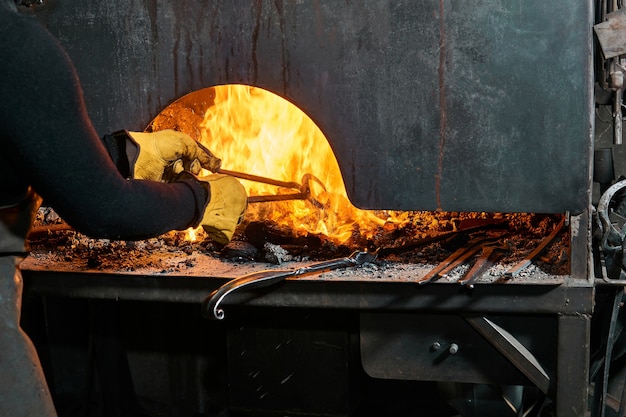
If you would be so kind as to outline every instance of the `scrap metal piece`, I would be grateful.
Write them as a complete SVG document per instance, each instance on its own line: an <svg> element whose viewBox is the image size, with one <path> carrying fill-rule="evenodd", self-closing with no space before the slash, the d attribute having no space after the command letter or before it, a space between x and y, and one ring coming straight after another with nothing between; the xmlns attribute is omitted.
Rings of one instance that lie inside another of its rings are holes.
<svg viewBox="0 0 626 417"><path fill-rule="evenodd" d="M441 270L438 274L439 277L446 277L458 266L465 262L470 258L480 251L483 246L479 244L477 244L468 248L467 248L465 252L460 256L451 262Z"/></svg>
<svg viewBox="0 0 626 417"><path fill-rule="evenodd" d="M593 27L602 50L605 59L613 58L626 53L626 9L623 8L606 15L606 21L599 23Z"/></svg>
<svg viewBox="0 0 626 417"><path fill-rule="evenodd" d="M465 245L455 251L433 269L416 281L420 285L424 285L434 281L446 275L459 265L481 250L482 247L497 239L501 238L502 234L499 234L495 236L483 235L482 235L472 237Z"/></svg>
<svg viewBox="0 0 626 417"><path fill-rule="evenodd" d="M424 285L434 281L441 277L445 273L450 271L480 250L480 244L486 239L482 238L475 238L468 241L466 245L463 246L455 251L443 261L425 275L420 278L417 282L418 285Z"/></svg>
<svg viewBox="0 0 626 417"><path fill-rule="evenodd" d="M511 334L485 317L465 317L465 320L501 353L521 372L544 393L548 393L551 381L549 376L532 353Z"/></svg>
<svg viewBox="0 0 626 417"><path fill-rule="evenodd" d="M509 279L517 275L531 264L534 259L550 244L561 231L565 224L565 218L563 218L550 234L531 252L522 260L505 272L504 276Z"/></svg>
<svg viewBox="0 0 626 417"><path fill-rule="evenodd" d="M289 277L309 275L316 273L320 273L344 267L353 267L372 262L377 258L377 253L361 252L355 252L348 257L321 262L297 269L293 270L266 270L245 275L231 280L210 294L202 303L202 313L205 317L220 320L224 319L224 310L219 306L227 296L235 291L246 289L256 289L266 287L280 282Z"/></svg>
<svg viewBox="0 0 626 417"><path fill-rule="evenodd" d="M478 278L487 270L495 264L504 254L507 247L503 246L484 245L482 248L482 252L479 258L469 271L464 276L458 283L473 289L473 285Z"/></svg>

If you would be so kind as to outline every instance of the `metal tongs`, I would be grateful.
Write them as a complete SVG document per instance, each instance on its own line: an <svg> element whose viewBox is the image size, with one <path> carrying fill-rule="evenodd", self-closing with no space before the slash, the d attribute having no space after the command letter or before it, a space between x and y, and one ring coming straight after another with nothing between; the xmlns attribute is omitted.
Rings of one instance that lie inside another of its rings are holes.
<svg viewBox="0 0 626 417"><path fill-rule="evenodd" d="M311 174L305 174L302 179L301 183L282 181L255 175L235 171L227 170L220 168L215 172L227 175L241 179L273 185L279 187L290 188L298 191L297 193L266 195L257 195L248 197L248 203L253 203L277 201L296 200L309 200L316 206L321 208L323 205L311 196L311 189L310 184L312 180L320 185L325 192L326 190L324 184L317 178Z"/></svg>
<svg viewBox="0 0 626 417"><path fill-rule="evenodd" d="M277 180L252 174L234 171L219 168L213 172L227 175L241 179L277 186L277 187L290 188L298 191L298 193L248 196L248 203L254 203L278 201L297 200L309 200L319 208L323 208L323 204L311 197L311 189L310 185L311 181L315 181L326 191L324 184L317 178L311 174L305 174L302 178L302 182L300 183ZM197 142L198 147L204 150L208 155L213 155L209 149L201 143ZM184 167L186 170L190 170L190 167Z"/></svg>
<svg viewBox="0 0 626 417"><path fill-rule="evenodd" d="M297 269L293 270L266 270L249 274L236 278L232 279L210 294L202 303L202 313L205 317L220 320L224 318L225 314L220 305L227 296L235 291L246 289L252 289L263 288L280 282L289 277L299 277L316 273L320 273L344 267L354 267L373 262L377 258L377 253L361 252L358 251L353 253L348 257L321 262Z"/></svg>

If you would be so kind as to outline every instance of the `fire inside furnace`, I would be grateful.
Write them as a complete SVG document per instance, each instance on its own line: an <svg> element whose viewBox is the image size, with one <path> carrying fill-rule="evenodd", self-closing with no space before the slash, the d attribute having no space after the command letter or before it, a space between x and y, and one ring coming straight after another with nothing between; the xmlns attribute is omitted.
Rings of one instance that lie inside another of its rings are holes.
<svg viewBox="0 0 626 417"><path fill-rule="evenodd" d="M184 132L207 147L222 160L222 168L288 182L299 182L307 175L313 176L316 181L310 181L312 199L294 200L250 204L245 221L238 230L245 230L249 240L255 240L256 235L292 236L296 238L318 237L327 242L353 250L372 249L393 245L411 245L433 236L477 225L506 223L509 230L546 236L559 220L559 216L538 216L530 214L469 213L374 210L361 210L352 205L347 196L340 169L330 144L318 126L297 106L283 98L264 89L245 85L222 85L199 90L184 96L167 107L152 121L146 131L172 129ZM251 181L241 180L250 196L294 193L292 189L287 189ZM188 231L188 239L204 239L200 228Z"/></svg>
<svg viewBox="0 0 626 417"><path fill-rule="evenodd" d="M156 131L169 128L185 132L206 146L222 160L223 169L274 179L278 181L300 183L307 182L310 187L311 199L300 199L277 202L266 202L250 204L246 222L262 221L272 223L277 227L299 235L320 234L338 244L343 244L357 237L369 239L379 228L405 224L408 220L406 215L398 215L389 212L360 210L353 206L347 197L341 173L336 159L327 139L313 121L295 105L277 95L263 89L244 85L223 85L200 90L182 98L165 109L149 126L149 130ZM249 196L292 195L294 190L242 179ZM193 235L202 233L198 228Z"/></svg>

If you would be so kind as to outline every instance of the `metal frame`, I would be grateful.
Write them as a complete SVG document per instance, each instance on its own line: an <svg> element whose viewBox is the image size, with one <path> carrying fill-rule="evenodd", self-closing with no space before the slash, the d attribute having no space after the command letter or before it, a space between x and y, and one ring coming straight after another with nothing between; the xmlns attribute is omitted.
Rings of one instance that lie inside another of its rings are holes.
<svg viewBox="0 0 626 417"><path fill-rule="evenodd" d="M584 280L578 285L554 285L476 284L472 290L450 284L436 284L420 287L410 282L377 282L373 279L350 281L336 281L303 277L298 279L288 279L270 289L266 288L235 294L225 302L226 306L244 305L251 307L330 309L374 312L451 313L480 315L489 314L547 314L557 318L558 322L556 377L550 388L551 397L556 401L556 417L585 416L588 391L590 321L594 306L594 286ZM198 314L200 314L200 305L207 295L225 283L228 279L166 275L142 275L87 272L64 272L27 269L23 271L26 296L46 296L155 301L198 304Z"/></svg>

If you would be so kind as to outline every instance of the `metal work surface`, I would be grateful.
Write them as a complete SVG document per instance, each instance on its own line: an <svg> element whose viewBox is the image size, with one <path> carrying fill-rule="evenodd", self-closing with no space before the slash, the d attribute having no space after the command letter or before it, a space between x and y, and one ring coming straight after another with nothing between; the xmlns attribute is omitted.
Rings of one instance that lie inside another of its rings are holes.
<svg viewBox="0 0 626 417"><path fill-rule="evenodd" d="M591 1L543 1L505 2L494 0L470 3L458 0L338 2L330 1L185 1L132 2L113 0L88 2L49 2L37 14L70 53L83 85L90 116L101 135L121 128L142 129L168 104L192 91L219 84L240 83L262 87L293 101L315 121L327 137L337 157L351 202L362 208L410 210L553 212L580 212L587 207L592 118L591 75Z"/></svg>
<svg viewBox="0 0 626 417"><path fill-rule="evenodd" d="M478 284L472 289L453 284L439 283L421 287L413 280L386 280L364 275L359 278L343 279L336 275L333 277L303 277L284 280L272 287L241 292L234 294L224 302L225 307L242 304L247 306L325 308L374 310L475 311L482 312L592 314L593 287L580 282L575 285L560 284L526 285L506 284ZM228 278L206 277L172 274L145 274L68 271L56 271L48 269L30 268L26 265L23 271L26 294L70 297L196 303L200 304L211 292L228 282Z"/></svg>

